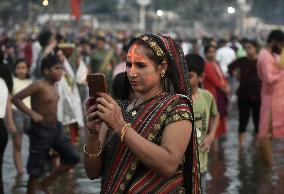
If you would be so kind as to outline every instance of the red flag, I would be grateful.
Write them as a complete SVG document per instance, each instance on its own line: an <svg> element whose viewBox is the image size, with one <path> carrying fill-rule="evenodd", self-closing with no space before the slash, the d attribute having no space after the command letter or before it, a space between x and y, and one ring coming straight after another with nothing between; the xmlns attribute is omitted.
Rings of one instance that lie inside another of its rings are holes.
<svg viewBox="0 0 284 194"><path fill-rule="evenodd" d="M80 18L81 13L80 10L80 6L81 0L71 0L71 15L75 17L76 20L79 20Z"/></svg>

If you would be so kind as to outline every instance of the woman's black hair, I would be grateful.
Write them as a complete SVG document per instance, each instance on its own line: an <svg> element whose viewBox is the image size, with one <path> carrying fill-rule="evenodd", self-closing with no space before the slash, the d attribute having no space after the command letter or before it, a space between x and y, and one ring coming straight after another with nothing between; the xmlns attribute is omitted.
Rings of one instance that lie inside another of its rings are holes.
<svg viewBox="0 0 284 194"><path fill-rule="evenodd" d="M125 100L129 99L130 94L132 90L129 82L127 76L126 72L124 72L117 74L114 78L112 84L112 90L114 98L117 99Z"/></svg>
<svg viewBox="0 0 284 194"><path fill-rule="evenodd" d="M7 86L9 93L12 94L13 86L13 81L11 72L9 68L5 63L4 65L3 59L3 55L4 57L2 50L0 50L0 76L5 82Z"/></svg>

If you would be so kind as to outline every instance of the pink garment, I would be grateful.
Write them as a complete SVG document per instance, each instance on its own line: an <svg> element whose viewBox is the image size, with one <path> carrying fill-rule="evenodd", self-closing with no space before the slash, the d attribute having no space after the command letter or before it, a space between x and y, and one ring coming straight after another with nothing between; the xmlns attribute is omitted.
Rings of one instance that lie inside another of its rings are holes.
<svg viewBox="0 0 284 194"><path fill-rule="evenodd" d="M284 138L284 121L283 117L284 113L284 70L279 68L277 65L278 61L276 56L274 56L265 48L259 53L258 60L258 72L259 76L262 81L261 102L261 107L259 128L259 132L258 136L261 138L268 137L271 128L270 123L272 120L272 133L273 137L280 138Z"/></svg>

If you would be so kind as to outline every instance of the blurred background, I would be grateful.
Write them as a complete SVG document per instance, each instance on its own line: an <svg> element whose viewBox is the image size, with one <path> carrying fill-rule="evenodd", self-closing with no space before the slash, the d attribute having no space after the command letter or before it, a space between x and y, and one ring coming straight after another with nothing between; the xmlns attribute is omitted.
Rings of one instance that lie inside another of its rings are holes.
<svg viewBox="0 0 284 194"><path fill-rule="evenodd" d="M184 38L188 37L193 38L197 38L202 36L229 37L233 35L241 36L245 35L249 38L256 38L261 39L273 28L284 28L283 22L284 14L284 0L278 0L271 1L267 0L217 0L213 1L207 0L111 0L62 0L58 1L50 0L24 0L20 1L16 0L2 0L0 3L0 26L6 30L12 31L20 28L36 33L40 27L48 25L57 28L62 25L69 26L81 26L90 27L94 29L101 28L108 29L140 31L143 32L168 32L177 34Z"/></svg>
<svg viewBox="0 0 284 194"><path fill-rule="evenodd" d="M43 49L38 40L39 33L49 30L58 43L71 43L72 56L67 56L73 71L74 86L78 87L82 104L87 97L87 85L85 80L87 73L92 72L92 65L104 58L99 56L101 47L113 55L108 62L114 77L115 67L119 67L118 70L124 72L125 63L128 39L139 33L163 33L181 41L185 54L196 53L204 57L204 46L213 42L217 45L219 39L225 39L231 44L227 47L239 46L233 48L236 53L236 58L245 57L247 53L241 44L243 40L254 40L264 46L268 35L272 29L284 29L284 0L130 0L0 0L0 48L5 55L5 61L11 68L15 66L17 59L23 58L27 64L29 71L36 67L39 54ZM228 109L228 133L221 136L219 144L210 152L207 182L208 180L207 190L209 194L252 194L283 193L284 177L284 167L283 142L273 142L274 163L271 167L261 163L254 131L252 121L248 124L248 134L242 149L239 145L238 130L238 110L236 96L237 80L231 79L232 92ZM100 180L91 181L87 178L81 161L72 173L59 179L53 189L55 194L67 193L72 194L92 194L100 192ZM3 162L3 179L6 194L21 194L26 193L28 175L25 169L23 174L18 176L14 166L13 155L13 143L10 135ZM86 131L84 126L77 130L76 142L77 148L81 151L85 141ZM24 167L28 158L29 140L24 134L22 145L22 155Z"/></svg>

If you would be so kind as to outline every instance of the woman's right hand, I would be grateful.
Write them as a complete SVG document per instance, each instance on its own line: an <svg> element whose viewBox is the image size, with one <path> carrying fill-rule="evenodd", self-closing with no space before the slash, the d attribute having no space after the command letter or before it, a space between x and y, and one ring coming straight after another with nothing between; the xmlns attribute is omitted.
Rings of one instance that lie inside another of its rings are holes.
<svg viewBox="0 0 284 194"><path fill-rule="evenodd" d="M98 135L102 124L102 121L97 117L95 112L96 108L96 106L98 105L94 104L94 99L92 98L88 98L85 103L86 111L85 117L86 119L86 125L88 130L91 135Z"/></svg>

